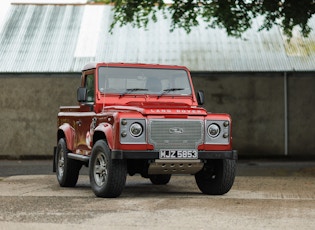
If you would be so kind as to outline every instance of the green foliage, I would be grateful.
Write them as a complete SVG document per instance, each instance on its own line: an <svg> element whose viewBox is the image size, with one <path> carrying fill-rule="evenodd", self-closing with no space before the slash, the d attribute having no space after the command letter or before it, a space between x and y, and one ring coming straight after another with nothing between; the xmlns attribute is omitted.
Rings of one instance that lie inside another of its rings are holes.
<svg viewBox="0 0 315 230"><path fill-rule="evenodd" d="M149 20L157 21L156 13L164 7L164 2L161 0L154 1L148 0L136 0L130 1L119 0L115 1L114 16L114 22L111 27L112 29L117 22L121 26L125 25L130 22L133 26L139 27L147 27Z"/></svg>
<svg viewBox="0 0 315 230"><path fill-rule="evenodd" d="M312 16L315 12L315 0L284 0L280 1L272 0L266 0L261 3L261 7L259 9L261 15L265 15L265 19L264 23L260 29L269 29L276 24L282 27L284 33L290 37L292 36L292 31L295 26L299 26L301 32L306 38L312 29L308 25L308 21Z"/></svg>
<svg viewBox="0 0 315 230"><path fill-rule="evenodd" d="M114 21L111 27L111 32L116 24L123 26L127 24L131 24L135 27L142 27L146 28L150 20L157 22L157 12L162 11L165 18L170 17L171 21L171 31L177 28L183 28L188 34L192 27L199 26L200 19L206 22L208 27L215 28L224 28L229 36L241 37L242 33L251 27L253 18L260 16L264 16L264 21L261 26L260 30L264 29L269 30L275 25L280 26L285 34L290 37L292 36L292 31L295 26L299 26L301 32L305 37L310 33L311 29L308 25L308 21L315 12L315 0L222 0L176 0L171 4L165 4L163 0L95 0L89 2L95 2L110 3L114 4L113 13L114 11Z"/></svg>

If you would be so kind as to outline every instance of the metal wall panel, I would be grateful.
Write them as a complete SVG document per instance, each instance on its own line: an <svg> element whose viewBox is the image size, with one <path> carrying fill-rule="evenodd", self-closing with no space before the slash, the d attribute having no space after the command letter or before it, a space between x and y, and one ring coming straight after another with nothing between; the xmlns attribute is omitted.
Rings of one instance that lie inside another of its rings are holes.
<svg viewBox="0 0 315 230"><path fill-rule="evenodd" d="M41 72L45 73L62 72L80 72L82 67L88 62L102 61L109 62L134 62L185 65L193 71L232 72L308 71L315 71L315 34L313 30L308 38L301 37L298 32L294 31L294 36L289 42L277 26L268 31L257 32L262 22L261 18L253 19L253 27L244 33L241 39L227 36L223 29L206 29L206 25L203 21L188 34L182 28L170 33L170 19L164 19L162 15L158 15L159 19L157 23L150 22L147 29L133 27L129 25L122 27L115 26L113 34L108 33L112 20L111 6L103 5L41 5L13 4L0 32L0 72L5 73ZM310 26L315 29L315 16L310 21Z"/></svg>

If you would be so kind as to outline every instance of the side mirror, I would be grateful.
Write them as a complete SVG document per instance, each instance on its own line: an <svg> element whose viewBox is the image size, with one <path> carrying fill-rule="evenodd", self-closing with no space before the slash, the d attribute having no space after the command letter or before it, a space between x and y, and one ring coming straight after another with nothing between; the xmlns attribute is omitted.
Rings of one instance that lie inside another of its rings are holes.
<svg viewBox="0 0 315 230"><path fill-rule="evenodd" d="M77 91L77 101L80 102L85 102L87 99L87 89L84 87L79 87Z"/></svg>
<svg viewBox="0 0 315 230"><path fill-rule="evenodd" d="M197 99L198 105L203 105L205 102L204 91L200 90L197 92Z"/></svg>

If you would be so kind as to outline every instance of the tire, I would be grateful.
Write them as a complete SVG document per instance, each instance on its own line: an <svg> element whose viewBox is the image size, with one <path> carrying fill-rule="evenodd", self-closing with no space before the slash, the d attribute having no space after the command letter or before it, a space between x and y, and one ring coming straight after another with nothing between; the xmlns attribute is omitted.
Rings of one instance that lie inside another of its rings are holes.
<svg viewBox="0 0 315 230"><path fill-rule="evenodd" d="M154 175L149 175L149 178L152 183L152 184L157 185L164 185L168 184L171 178L171 174L158 174Z"/></svg>
<svg viewBox="0 0 315 230"><path fill-rule="evenodd" d="M82 166L82 163L72 159L69 159L67 155L68 155L68 150L66 146L66 142L64 138L61 138L58 142L55 158L56 172L57 179L61 187L74 187L76 184L78 180L80 170Z"/></svg>
<svg viewBox="0 0 315 230"><path fill-rule="evenodd" d="M92 151L89 165L89 169L90 181L91 187L96 196L106 198L114 198L120 196L125 186L127 173L127 166L126 161L122 160L111 160L111 152L105 140L99 140L94 144Z"/></svg>
<svg viewBox="0 0 315 230"><path fill-rule="evenodd" d="M236 173L236 161L234 160L222 159L224 160L215 160L209 161L205 164L203 169L196 174L195 175L195 179L198 186L201 192L205 194L212 195L222 195L228 192L231 188L234 182L235 177Z"/></svg>

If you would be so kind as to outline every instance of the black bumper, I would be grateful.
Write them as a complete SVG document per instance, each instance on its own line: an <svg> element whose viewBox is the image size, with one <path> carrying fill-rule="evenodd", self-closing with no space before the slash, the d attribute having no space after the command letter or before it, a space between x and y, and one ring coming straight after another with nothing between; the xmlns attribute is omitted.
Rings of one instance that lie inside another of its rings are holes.
<svg viewBox="0 0 315 230"><path fill-rule="evenodd" d="M113 160L114 159L141 159L152 160L159 159L159 152L157 151L131 151L113 150L111 154ZM230 151L199 151L198 154L198 159L204 160L211 159L227 159L236 160L238 159L238 155L236 150L232 150Z"/></svg>

